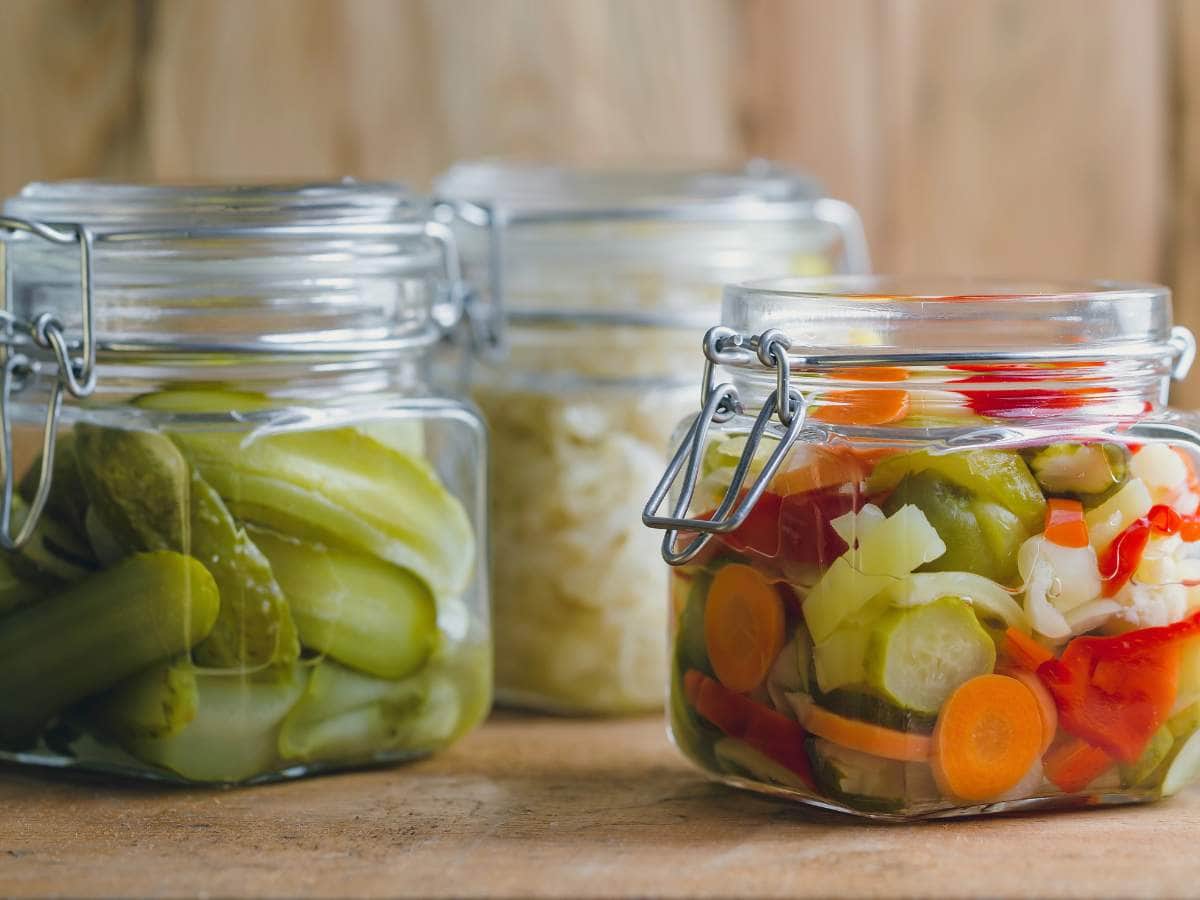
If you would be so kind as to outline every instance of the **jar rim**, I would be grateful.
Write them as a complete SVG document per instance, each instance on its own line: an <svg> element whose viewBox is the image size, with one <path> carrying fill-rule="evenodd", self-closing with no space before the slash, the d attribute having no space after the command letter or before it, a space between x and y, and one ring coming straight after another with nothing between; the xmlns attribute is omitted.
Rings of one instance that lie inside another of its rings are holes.
<svg viewBox="0 0 1200 900"><path fill-rule="evenodd" d="M1074 356L1160 354L1173 338L1171 291L1165 286L1140 282L926 276L862 275L758 280L726 287L723 300L722 323L740 333L757 334L772 328L786 335L797 352L849 356L915 352L931 354L1053 357L1055 353Z"/></svg>

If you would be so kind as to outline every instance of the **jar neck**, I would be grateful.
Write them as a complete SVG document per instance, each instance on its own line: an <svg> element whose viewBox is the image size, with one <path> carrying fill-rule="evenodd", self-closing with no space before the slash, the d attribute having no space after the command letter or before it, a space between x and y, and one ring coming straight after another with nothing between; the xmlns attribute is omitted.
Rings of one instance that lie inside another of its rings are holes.
<svg viewBox="0 0 1200 900"><path fill-rule="evenodd" d="M989 363L920 367L870 366L820 370L804 369L790 373L790 387L808 401L811 419L844 425L926 427L930 422L969 414L1002 421L1042 422L1085 421L1091 424L1127 421L1165 407L1171 381L1170 367L1160 359L1133 359L1107 362ZM746 412L757 412L778 387L774 371L719 367L718 380L735 384Z"/></svg>

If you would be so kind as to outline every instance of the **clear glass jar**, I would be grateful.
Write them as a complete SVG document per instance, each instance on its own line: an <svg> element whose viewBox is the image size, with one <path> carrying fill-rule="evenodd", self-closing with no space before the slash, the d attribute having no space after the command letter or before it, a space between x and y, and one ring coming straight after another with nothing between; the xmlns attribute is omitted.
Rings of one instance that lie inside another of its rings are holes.
<svg viewBox="0 0 1200 900"><path fill-rule="evenodd" d="M595 172L488 164L459 165L438 181L437 192L457 207L460 218L483 227L459 229L465 267L484 295L484 331L502 333L501 346L474 369L471 388L489 423L497 696L503 702L565 713L625 713L661 707L665 654L653 626L661 614L654 597L667 586L654 542L638 525L638 512L660 469L673 422L692 406L695 375L677 364L717 316L721 284L763 272L811 274L866 267L865 249L857 216L847 205L821 196L813 182L759 163L741 172Z"/></svg>
<svg viewBox="0 0 1200 900"><path fill-rule="evenodd" d="M681 426L679 451L644 512L645 523L665 531L662 551L672 568L670 729L679 750L709 774L727 783L859 815L897 819L1141 801L1174 794L1200 771L1200 532L1199 422L1165 406L1170 379L1184 376L1195 352L1190 332L1171 326L1170 294L1164 287L1120 284L1015 284L835 277L761 283L727 289L722 322L706 336L705 409Z"/></svg>
<svg viewBox="0 0 1200 900"><path fill-rule="evenodd" d="M34 184L7 201L3 250L8 269L5 431L0 549L0 759L57 766L73 766L191 782L248 782L425 755L453 741L484 718L490 702L491 654L484 566L484 431L477 414L427 388L430 350L462 308L453 239L397 185L346 183L267 187L161 187L90 183Z"/></svg>

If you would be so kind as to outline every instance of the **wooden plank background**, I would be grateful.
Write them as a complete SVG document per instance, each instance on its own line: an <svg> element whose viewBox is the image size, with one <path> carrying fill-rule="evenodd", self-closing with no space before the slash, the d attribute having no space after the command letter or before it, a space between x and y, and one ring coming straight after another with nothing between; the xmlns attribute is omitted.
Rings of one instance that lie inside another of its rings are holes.
<svg viewBox="0 0 1200 900"><path fill-rule="evenodd" d="M1200 234L1200 0L430 0L0 0L0 191L11 192L30 179L97 176L179 179L316 177L342 174L403 179L419 187L455 159L486 155L586 163L637 159L707 162L763 154L805 168L862 210L879 270L1158 279L1176 287L1179 319L1200 329L1200 262L1193 251ZM1200 406L1200 379L1181 398Z"/></svg>

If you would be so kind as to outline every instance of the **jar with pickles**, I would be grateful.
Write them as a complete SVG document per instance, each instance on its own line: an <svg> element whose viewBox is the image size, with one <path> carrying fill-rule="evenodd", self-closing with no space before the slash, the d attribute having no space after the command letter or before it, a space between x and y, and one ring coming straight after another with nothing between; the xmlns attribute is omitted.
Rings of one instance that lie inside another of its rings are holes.
<svg viewBox="0 0 1200 900"><path fill-rule="evenodd" d="M857 216L848 205L824 196L811 180L761 162L737 171L580 170L480 163L457 166L437 181L436 192L455 211L465 267L483 300L473 321L492 351L473 367L469 390L484 411L490 430L491 513L497 696L502 702L562 713L619 714L661 708L666 658L655 627L667 582L653 538L638 523L639 510L661 467L673 423L693 405L695 373L679 365L718 314L721 284L760 272L811 274L866 269L866 252Z"/></svg>
<svg viewBox="0 0 1200 900"><path fill-rule="evenodd" d="M1172 325L1169 291L1152 285L1007 283L835 277L754 283L727 289L722 322L705 337L704 407L682 425L677 453L643 513L646 524L665 531L661 553L672 566L670 728L678 748L708 774L731 784L863 816L898 819L1141 801L1175 794L1200 772L1200 421L1166 406L1169 383L1185 374L1195 352L1190 332Z"/></svg>
<svg viewBox="0 0 1200 900"><path fill-rule="evenodd" d="M0 523L0 759L80 767L188 782L240 783L425 755L445 746L483 719L490 702L491 656L484 568L483 425L468 408L429 391L430 350L461 312L463 295L452 236L398 185L344 183L241 187L167 187L81 182L31 185L5 203L0 263L5 268Z"/></svg>

